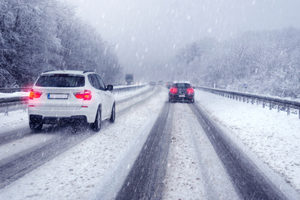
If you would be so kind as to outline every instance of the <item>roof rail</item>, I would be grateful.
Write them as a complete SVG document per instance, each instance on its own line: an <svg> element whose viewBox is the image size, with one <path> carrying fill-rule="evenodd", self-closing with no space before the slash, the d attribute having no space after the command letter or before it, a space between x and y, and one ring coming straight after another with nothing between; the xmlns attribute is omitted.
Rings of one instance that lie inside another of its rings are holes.
<svg viewBox="0 0 300 200"><path fill-rule="evenodd" d="M56 71L54 70L47 70L42 72L43 73L48 73L46 72Z"/></svg>
<svg viewBox="0 0 300 200"><path fill-rule="evenodd" d="M83 71L83 73L94 72L96 71L93 70L87 70Z"/></svg>

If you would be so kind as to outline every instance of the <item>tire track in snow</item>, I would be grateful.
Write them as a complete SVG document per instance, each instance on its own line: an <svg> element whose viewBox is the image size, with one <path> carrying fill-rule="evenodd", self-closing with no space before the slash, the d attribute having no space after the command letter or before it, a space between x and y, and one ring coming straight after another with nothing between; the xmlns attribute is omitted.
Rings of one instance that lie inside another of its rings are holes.
<svg viewBox="0 0 300 200"><path fill-rule="evenodd" d="M12 182L23 176L27 173L31 171L57 156L86 139L90 137L94 134L94 132L84 129L88 127L82 127L79 129L80 133L74 134L72 128L68 127L64 127L62 128L54 126L42 130L42 133L55 132L51 134L54 134L58 136L44 143L30 148L26 150L20 154L15 155L0 162L0 190ZM137 94L138 98L134 99L130 99L122 104L126 104L127 101L132 103L123 106L121 110L117 110L117 114L120 115L126 114L128 112L134 107L142 104L149 100L156 93L161 89L157 88L144 96ZM105 123L103 127L105 129L106 125ZM23 136L29 135L31 134L24 134Z"/></svg>
<svg viewBox="0 0 300 200"><path fill-rule="evenodd" d="M199 122L202 126L219 157L223 163L235 186L240 195L244 199L262 199L266 200L270 199L289 199L285 194L270 181L246 155L235 145L226 137L222 131L214 122L210 120L207 114L199 107L195 105L190 106L197 118Z"/></svg>
<svg viewBox="0 0 300 200"><path fill-rule="evenodd" d="M170 105L169 103L165 103L164 107L161 112L152 129L140 153L133 166L116 198L118 200L129 200L156 199L154 200L162 199L162 193L164 186L163 182L165 175L170 139L170 128L173 114L169 115Z"/></svg>

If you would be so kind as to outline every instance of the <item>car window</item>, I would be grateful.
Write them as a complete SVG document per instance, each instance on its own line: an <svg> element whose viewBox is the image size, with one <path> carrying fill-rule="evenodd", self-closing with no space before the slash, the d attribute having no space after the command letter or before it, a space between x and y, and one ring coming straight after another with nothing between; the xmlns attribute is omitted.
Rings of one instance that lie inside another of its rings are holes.
<svg viewBox="0 0 300 200"><path fill-rule="evenodd" d="M106 87L101 77L97 74L96 73L97 80L98 80L100 85L100 89L106 90L105 89Z"/></svg>
<svg viewBox="0 0 300 200"><path fill-rule="evenodd" d="M41 87L83 87L85 84L85 80L84 76L75 75L63 74L46 74L48 75L44 75L40 76L38 80L35 85Z"/></svg>
<svg viewBox="0 0 300 200"><path fill-rule="evenodd" d="M177 83L174 85L178 88L187 88L191 87L190 84L186 83Z"/></svg>
<svg viewBox="0 0 300 200"><path fill-rule="evenodd" d="M97 89L101 89L100 84L95 74L91 74L87 76L89 77L88 78L90 83L93 87Z"/></svg>

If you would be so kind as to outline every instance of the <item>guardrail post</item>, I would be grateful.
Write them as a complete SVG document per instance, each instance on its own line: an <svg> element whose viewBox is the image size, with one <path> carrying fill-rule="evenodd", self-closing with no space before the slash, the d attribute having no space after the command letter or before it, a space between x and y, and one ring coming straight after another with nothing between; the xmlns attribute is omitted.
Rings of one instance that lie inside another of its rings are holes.
<svg viewBox="0 0 300 200"><path fill-rule="evenodd" d="M4 115L7 116L8 116L8 107L7 105L5 111Z"/></svg>
<svg viewBox="0 0 300 200"><path fill-rule="evenodd" d="M280 112L280 104L277 104L277 111Z"/></svg>
<svg viewBox="0 0 300 200"><path fill-rule="evenodd" d="M298 116L300 120L300 109L298 109Z"/></svg>
<svg viewBox="0 0 300 200"><path fill-rule="evenodd" d="M263 108L265 108L265 101L263 101L262 104Z"/></svg>
<svg viewBox="0 0 300 200"><path fill-rule="evenodd" d="M290 108L291 107L287 106L287 115L290 115Z"/></svg>
<svg viewBox="0 0 300 200"><path fill-rule="evenodd" d="M272 110L272 102L269 102L269 110Z"/></svg>

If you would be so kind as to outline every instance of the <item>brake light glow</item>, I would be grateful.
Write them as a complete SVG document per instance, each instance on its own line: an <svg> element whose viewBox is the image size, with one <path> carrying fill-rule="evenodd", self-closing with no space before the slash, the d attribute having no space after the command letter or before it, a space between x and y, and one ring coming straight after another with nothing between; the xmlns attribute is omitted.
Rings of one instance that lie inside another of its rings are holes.
<svg viewBox="0 0 300 200"><path fill-rule="evenodd" d="M178 91L179 90L175 87L171 87L173 88L170 88L170 93L172 94L176 94Z"/></svg>
<svg viewBox="0 0 300 200"><path fill-rule="evenodd" d="M84 90L84 92L74 93L76 94L74 94L77 99L90 100L91 100L92 97L91 92L90 90Z"/></svg>
<svg viewBox="0 0 300 200"><path fill-rule="evenodd" d="M41 92L33 91L35 90L31 89L29 95L29 99L31 99L40 98L42 94Z"/></svg>
<svg viewBox="0 0 300 200"><path fill-rule="evenodd" d="M192 88L187 88L187 94L190 95L194 94L194 89Z"/></svg>

